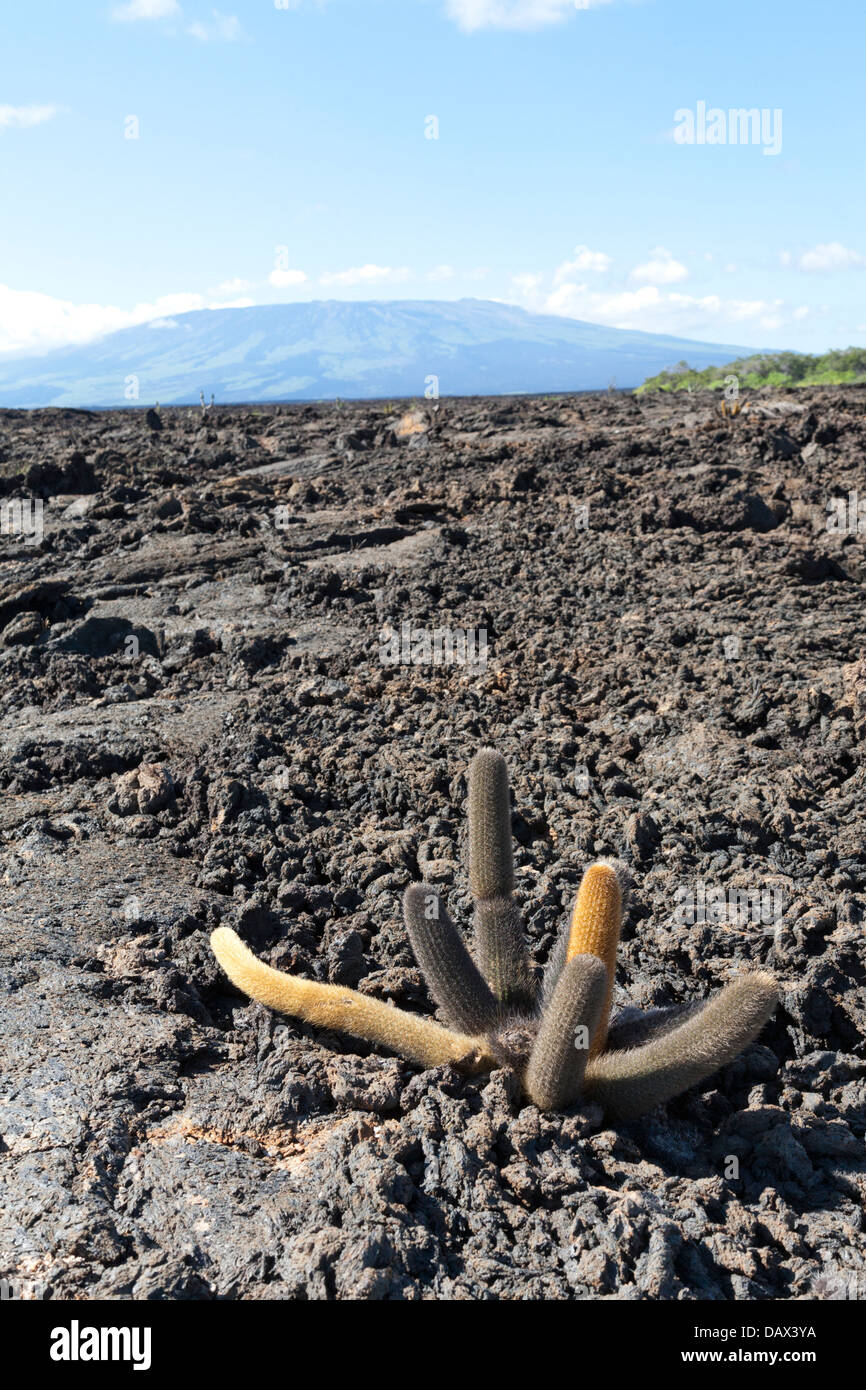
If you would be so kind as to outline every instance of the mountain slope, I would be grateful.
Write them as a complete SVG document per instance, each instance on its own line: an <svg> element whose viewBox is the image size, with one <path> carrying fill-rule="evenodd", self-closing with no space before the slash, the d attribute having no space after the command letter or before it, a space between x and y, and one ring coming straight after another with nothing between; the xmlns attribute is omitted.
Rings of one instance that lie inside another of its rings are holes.
<svg viewBox="0 0 866 1390"><path fill-rule="evenodd" d="M684 358L697 370L742 356L752 350L607 327L561 317L534 314L497 302L466 299L458 301L315 302L197 311L121 330L90 344L57 350L45 355L0 360L0 406L118 406L138 402L188 403L197 401L201 390L225 403L302 399L422 396L434 376L442 396L568 391L633 386ZM138 397L130 394L132 377L137 379Z"/></svg>

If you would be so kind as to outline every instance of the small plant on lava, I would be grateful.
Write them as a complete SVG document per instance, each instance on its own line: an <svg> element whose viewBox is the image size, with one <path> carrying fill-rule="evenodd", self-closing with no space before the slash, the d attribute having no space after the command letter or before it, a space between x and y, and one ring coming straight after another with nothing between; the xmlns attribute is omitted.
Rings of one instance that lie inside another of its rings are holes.
<svg viewBox="0 0 866 1390"><path fill-rule="evenodd" d="M418 963L447 1027L343 987L311 981L275 970L257 959L232 929L218 928L210 938L218 961L238 989L271 1008L387 1048L424 1067L450 1063L472 1074L507 1065L518 1073L525 1099L543 1110L560 1110L584 1096L600 1104L610 1120L631 1120L701 1082L733 1060L759 1034L778 1001L773 976L759 970L745 971L708 1000L638 1013L633 1008L611 1022L611 1004L626 885L625 871L617 863L597 862L583 876L570 922L559 937L540 985L532 969L519 910L513 897L514 877L507 768L501 754L488 747L474 756L469 773L469 883L475 903L475 959L450 919L436 889L423 883L409 886L403 899L406 929Z"/></svg>

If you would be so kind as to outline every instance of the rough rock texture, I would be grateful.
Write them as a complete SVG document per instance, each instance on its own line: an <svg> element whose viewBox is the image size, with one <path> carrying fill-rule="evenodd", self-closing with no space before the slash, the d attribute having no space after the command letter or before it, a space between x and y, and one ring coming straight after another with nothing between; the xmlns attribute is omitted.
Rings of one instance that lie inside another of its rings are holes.
<svg viewBox="0 0 866 1390"><path fill-rule="evenodd" d="M827 532L827 500L865 486L866 392L854 388L761 396L750 413L720 421L707 397L449 401L422 409L410 431L387 405L162 411L158 432L139 413L0 412L0 495L43 502L44 541L0 535L0 970L5 1000L0 1055L0 1274L44 1297L156 1298L755 1299L866 1296L866 1088L864 535ZM357 1043L276 1017L233 992L206 946L213 925L232 924L271 964L432 1012L400 920L401 891L419 876L443 885L452 911L466 924L465 768L481 743L500 747L512 772L516 878L536 965L543 965L588 858L621 855L634 874L614 1004L648 1007L698 999L748 961L777 972L784 1002L759 1042L704 1088L615 1131L592 1106L549 1116L519 1105L509 1072L468 1080L447 1069L424 1073ZM385 624L487 631L486 666L381 664ZM697 888L762 892L779 913L688 924L676 905Z"/></svg>

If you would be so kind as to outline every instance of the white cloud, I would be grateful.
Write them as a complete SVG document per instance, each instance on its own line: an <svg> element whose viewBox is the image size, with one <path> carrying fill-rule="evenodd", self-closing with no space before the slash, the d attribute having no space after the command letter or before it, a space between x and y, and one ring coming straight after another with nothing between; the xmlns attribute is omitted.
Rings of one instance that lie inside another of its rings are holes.
<svg viewBox="0 0 866 1390"><path fill-rule="evenodd" d="M445 264L434 267L426 274L425 278L430 281L435 281L439 282L449 280L454 277L455 272L452 266Z"/></svg>
<svg viewBox="0 0 866 1390"><path fill-rule="evenodd" d="M542 283L544 278L541 273L522 273L512 276L512 282L520 291L523 295L530 295L539 288Z"/></svg>
<svg viewBox="0 0 866 1390"><path fill-rule="evenodd" d="M111 18L117 22L129 22L167 19L180 20L183 12L178 0L128 0L124 4L115 5L111 12ZM190 36L202 42L218 41L233 42L242 40L245 36L240 19L235 15L226 14L214 8L209 20L195 20L186 25L185 32Z"/></svg>
<svg viewBox="0 0 866 1390"><path fill-rule="evenodd" d="M637 290L614 293L591 292L585 284L566 283L561 285L548 296L544 304L545 312L572 317L593 318L600 314L598 321L619 325L619 321L654 308L661 300L660 291L654 286L648 286Z"/></svg>
<svg viewBox="0 0 866 1390"><path fill-rule="evenodd" d="M555 283L560 283L566 280L573 274L586 272L605 273L611 265L611 257L602 252L592 251L585 245L575 246L575 260L563 262L555 273Z"/></svg>
<svg viewBox="0 0 866 1390"><path fill-rule="evenodd" d="M735 321L758 319L765 317L769 309L776 310L783 304L783 300L776 300L771 303L761 300L743 301L733 300L728 302L728 316ZM686 296L671 295L672 300L682 299L686 303L697 302Z"/></svg>
<svg viewBox="0 0 866 1390"><path fill-rule="evenodd" d="M130 0L124 4L115 6L111 12L112 19L119 22L131 22L141 20L172 18L177 17L181 12L180 6L176 0Z"/></svg>
<svg viewBox="0 0 866 1390"><path fill-rule="evenodd" d="M866 257L855 251L845 247L840 242L833 242L818 245L802 254L798 262L799 268L806 271L827 271L844 270L866 265Z"/></svg>
<svg viewBox="0 0 866 1390"><path fill-rule="evenodd" d="M411 277L411 271L406 267L397 268L383 267L373 264L368 264L360 267L355 267L336 272L324 272L319 278L320 284L347 286L387 282L401 282Z"/></svg>
<svg viewBox="0 0 866 1390"><path fill-rule="evenodd" d="M446 11L448 17L454 19L462 30L469 33L486 28L494 28L518 30L537 29L549 24L562 22L577 9L587 9L610 3L610 0L447 0Z"/></svg>
<svg viewBox="0 0 866 1390"><path fill-rule="evenodd" d="M306 282L308 277L302 270L294 269L275 269L270 274L268 278L270 284L277 288L286 288L298 286Z"/></svg>
<svg viewBox="0 0 866 1390"><path fill-rule="evenodd" d="M257 301L248 297L240 297L224 301L217 301L209 302L207 307L214 310L219 309L253 307Z"/></svg>
<svg viewBox="0 0 866 1390"><path fill-rule="evenodd" d="M638 283L661 284L676 283L688 277L688 270L682 263L675 260L670 251L663 247L657 247L651 253L651 260L634 268L629 277Z"/></svg>
<svg viewBox="0 0 866 1390"><path fill-rule="evenodd" d="M142 302L130 309L92 303L80 304L34 291L20 291L0 284L0 355L48 351L58 347L87 343L117 330L144 324L159 330L177 327L174 316L197 310L242 307L251 307L256 301L248 297L219 298L214 291L207 293L179 293L162 296L151 302Z"/></svg>
<svg viewBox="0 0 866 1390"><path fill-rule="evenodd" d="M30 105L17 107L9 105L0 105L0 130L12 128L28 128L45 122L53 118L57 114L58 108L51 105Z"/></svg>
<svg viewBox="0 0 866 1390"><path fill-rule="evenodd" d="M215 41L235 42L241 40L244 36L241 23L237 16L223 14L214 8L211 13L211 20L207 22L197 21L189 25L187 29L188 34L202 42Z"/></svg>
<svg viewBox="0 0 866 1390"><path fill-rule="evenodd" d="M801 305L796 308L794 312L794 318L797 320L802 320L809 316L811 310L809 306Z"/></svg>
<svg viewBox="0 0 866 1390"><path fill-rule="evenodd" d="M113 331L152 320L207 307L207 300L200 294L177 294L164 296L151 303L142 303L127 311L111 305L79 304L34 291L17 291L0 284L0 352L8 353L49 350L54 347L87 342Z"/></svg>
<svg viewBox="0 0 866 1390"><path fill-rule="evenodd" d="M229 296L241 294L253 288L252 284L249 280L241 278L235 278L221 282L212 291L208 292L219 296Z"/></svg>
<svg viewBox="0 0 866 1390"><path fill-rule="evenodd" d="M790 318L781 299L744 301L724 298L715 294L694 296L649 285L630 290L607 292L591 289L585 284L563 283L546 296L536 296L533 307L541 311L603 324L618 328L670 334L698 339L712 337L717 341L726 336L735 340L745 324L767 331L776 331Z"/></svg>

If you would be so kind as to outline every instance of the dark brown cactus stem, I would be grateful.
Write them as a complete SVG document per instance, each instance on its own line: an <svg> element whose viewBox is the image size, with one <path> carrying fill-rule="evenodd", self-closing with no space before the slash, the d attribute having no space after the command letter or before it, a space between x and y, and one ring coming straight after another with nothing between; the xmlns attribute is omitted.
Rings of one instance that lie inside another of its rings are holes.
<svg viewBox="0 0 866 1390"><path fill-rule="evenodd" d="M542 1110L560 1109L573 1103L579 1096L589 1056L590 1043L597 1030L605 1004L607 989L607 973L602 962L595 956L579 954L566 963L561 972L549 1004L543 1016L526 1071L524 1087L529 1099Z"/></svg>
<svg viewBox="0 0 866 1390"><path fill-rule="evenodd" d="M504 1008L523 1010L532 1009L536 1004L537 991L528 954L521 915L513 899L500 899L476 900L474 921L475 939L475 952L482 974L489 984L495 997Z"/></svg>
<svg viewBox="0 0 866 1390"><path fill-rule="evenodd" d="M536 992L520 914L511 897L514 881L508 772L504 758L493 748L483 748L474 756L469 771L469 875L471 892L476 901L475 928L476 953L482 971L498 1001L505 1007L525 1009L535 1006Z"/></svg>
<svg viewBox="0 0 866 1390"><path fill-rule="evenodd" d="M436 889L426 884L415 884L407 888L404 898L404 920L413 952L434 999L450 1027L475 1036L495 1029L499 1014L497 1001L471 957L460 935L452 922Z"/></svg>
<svg viewBox="0 0 866 1390"><path fill-rule="evenodd" d="M672 1031L704 1008L707 1000L696 1000L687 1003L653 1009L648 1011L628 1010L614 1020L609 1027L605 1050L612 1052L642 1046Z"/></svg>
<svg viewBox="0 0 866 1390"><path fill-rule="evenodd" d="M504 757L492 748L484 748L477 753L470 764L468 783L469 855L470 888L474 897L481 899L507 898L513 890L514 880L508 775Z"/></svg>
<svg viewBox="0 0 866 1390"><path fill-rule="evenodd" d="M733 981L677 1027L638 1048L604 1053L590 1062L585 1078L586 1094L599 1102L610 1119L634 1119L712 1075L730 1062L757 1037L778 1002L778 990L773 977L762 971L748 971Z"/></svg>

